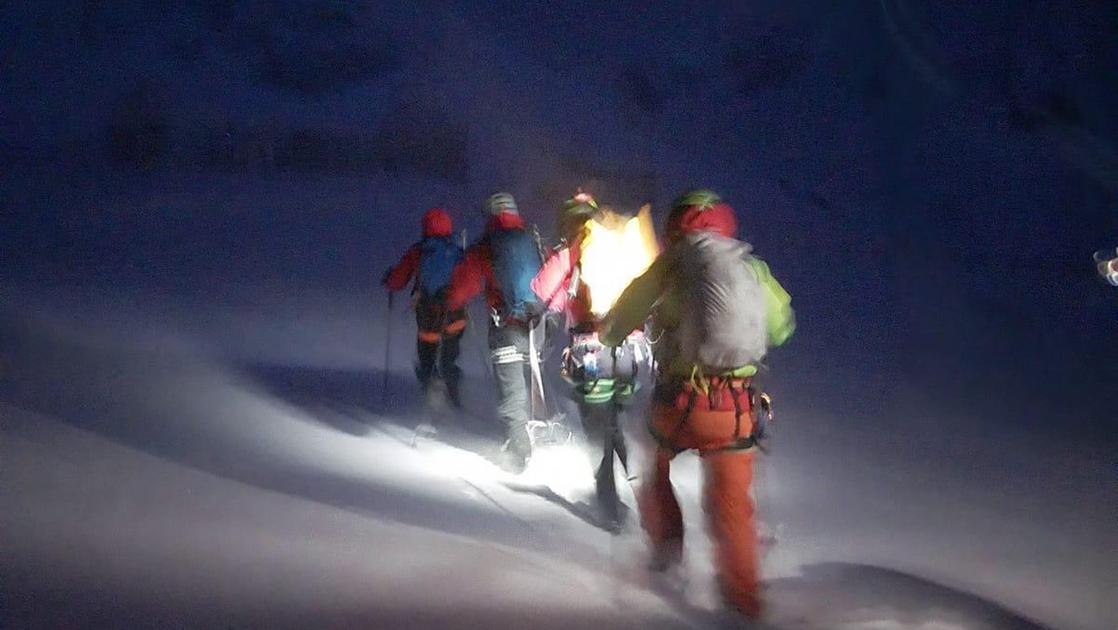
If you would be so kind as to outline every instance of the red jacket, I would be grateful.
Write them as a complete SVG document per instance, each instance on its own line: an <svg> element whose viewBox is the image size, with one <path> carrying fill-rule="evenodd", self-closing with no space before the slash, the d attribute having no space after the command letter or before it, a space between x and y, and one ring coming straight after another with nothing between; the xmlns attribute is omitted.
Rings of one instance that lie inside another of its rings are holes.
<svg viewBox="0 0 1118 630"><path fill-rule="evenodd" d="M384 278L383 284L390 291L398 291L404 289L418 271L421 260L421 243L415 243L407 250L397 265L389 269ZM422 238L451 236L453 230L452 221L448 213L441 208L436 207L427 210L422 219Z"/></svg>
<svg viewBox="0 0 1118 630"><path fill-rule="evenodd" d="M553 253L548 259L532 282L532 289L551 312L567 312L570 326L574 328L591 320L589 301L585 285L579 286L572 300L570 294L570 286L574 271L581 257L581 240L576 240L568 246Z"/></svg>
<svg viewBox="0 0 1118 630"><path fill-rule="evenodd" d="M462 308L484 288L486 295L486 301L489 307L499 310L503 307L503 299L494 281L491 264L492 256L488 235L494 232L504 230L524 230L524 222L518 214L502 213L491 218L486 227L486 235L466 250L464 259L455 267L447 293L446 305L449 310L457 310Z"/></svg>
<svg viewBox="0 0 1118 630"><path fill-rule="evenodd" d="M415 243L405 253L397 265L389 269L383 281L384 286L390 291L398 291L404 289L416 274L420 265L421 257L421 252L420 243Z"/></svg>

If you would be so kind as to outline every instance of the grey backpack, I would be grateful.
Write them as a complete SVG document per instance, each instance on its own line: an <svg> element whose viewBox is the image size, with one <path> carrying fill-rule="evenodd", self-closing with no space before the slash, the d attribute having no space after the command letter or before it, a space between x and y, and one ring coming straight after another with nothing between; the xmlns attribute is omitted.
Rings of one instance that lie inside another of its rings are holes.
<svg viewBox="0 0 1118 630"><path fill-rule="evenodd" d="M679 298L680 318L678 341L682 358L701 367L708 374L731 370L761 361L767 351L766 305L762 285L749 261L751 247L746 243L710 232L688 234L674 244L671 253L674 270L675 295Z"/></svg>

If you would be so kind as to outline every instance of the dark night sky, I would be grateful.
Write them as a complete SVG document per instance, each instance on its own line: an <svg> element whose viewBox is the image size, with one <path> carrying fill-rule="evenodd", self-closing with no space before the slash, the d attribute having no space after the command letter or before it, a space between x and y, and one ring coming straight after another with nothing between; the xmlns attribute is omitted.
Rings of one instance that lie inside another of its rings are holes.
<svg viewBox="0 0 1118 630"><path fill-rule="evenodd" d="M368 291L386 264L413 239L421 210L444 203L475 231L481 224L476 207L495 188L514 191L531 217L550 228L550 208L576 185L594 181L601 195L630 205L650 198L661 213L670 197L693 184L717 188L739 209L745 234L792 292L801 327L797 340L773 364L787 378L817 379L817 403L852 410L866 397L888 409L934 402L947 414L972 408L1046 432L1055 418L1072 433L1091 437L1112 435L1118 394L1118 295L1093 276L1089 254L1118 240L1118 18L1109 2L918 3L901 0L855 3L755 2L733 10L706 3L568 3L561 9L519 2L413 3L213 1L153 12L151 2L5 3L0 9L0 223L4 284L23 287L128 286L219 302L241 288L327 286L343 291Z"/></svg>

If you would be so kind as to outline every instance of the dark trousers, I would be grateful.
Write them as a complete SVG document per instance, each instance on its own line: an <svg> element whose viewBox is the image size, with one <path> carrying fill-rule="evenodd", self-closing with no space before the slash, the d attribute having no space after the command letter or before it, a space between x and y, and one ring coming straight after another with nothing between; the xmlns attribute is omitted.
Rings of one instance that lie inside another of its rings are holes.
<svg viewBox="0 0 1118 630"><path fill-rule="evenodd" d="M421 384L426 386L435 374L441 377L451 391L456 390L461 376L461 369L456 365L460 350L461 333L451 335L443 335L438 342L430 342L420 338L417 342L417 350L418 360L416 368L416 375Z"/></svg>
<svg viewBox="0 0 1118 630"><path fill-rule="evenodd" d="M614 473L614 456L627 469L627 449L623 433L619 425L619 417L622 404L630 400L635 390L636 379L643 356L647 356L647 346L642 337L632 339L614 349L604 349L599 345L596 333L575 333L572 339L566 369L575 382L574 395L579 402L580 416L592 465L595 470L595 483L598 502L608 516L616 517L620 507Z"/></svg>
<svg viewBox="0 0 1118 630"><path fill-rule="evenodd" d="M595 469L596 496L602 507L616 511L618 500L614 470L614 458L615 454L624 467L628 465L626 444L619 423L620 407L615 401L600 404L580 403L579 407L581 420L592 465Z"/></svg>
<svg viewBox="0 0 1118 630"><path fill-rule="evenodd" d="M418 333L416 375L421 384L425 389L435 375L442 379L453 404L459 405L458 388L461 376L461 371L456 362L460 352L460 343L465 327L465 311L445 313L438 298L421 297L416 305L416 313Z"/></svg>
<svg viewBox="0 0 1118 630"><path fill-rule="evenodd" d="M490 353L498 394L497 411L499 418L506 426L510 449L519 454L527 455L531 451L531 447L527 425L530 419L530 396L531 378L530 365L528 361L530 348L528 327L514 322L509 322L499 326L491 326L488 337Z"/></svg>

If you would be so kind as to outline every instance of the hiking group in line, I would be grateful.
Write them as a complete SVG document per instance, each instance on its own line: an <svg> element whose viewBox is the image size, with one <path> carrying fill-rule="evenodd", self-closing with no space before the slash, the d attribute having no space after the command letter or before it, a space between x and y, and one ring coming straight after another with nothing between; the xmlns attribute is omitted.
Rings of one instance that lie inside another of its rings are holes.
<svg viewBox="0 0 1118 630"><path fill-rule="evenodd" d="M614 479L615 458L628 471L628 447L619 423L619 412L632 401L646 369L654 386L645 424L655 447L636 489L639 517L651 547L650 570L667 572L683 558L683 518L670 481L671 462L683 451L697 451L704 468L703 504L708 516L720 589L726 605L753 620L761 615L758 538L751 491L754 459L764 442L770 400L752 382L768 350L786 343L796 327L789 296L748 243L739 240L736 211L714 192L698 188L674 199L661 238L657 239L648 204L630 215L580 190L560 205L557 219L558 245L545 251L537 235L527 229L513 195L499 191L483 205L488 218L483 236L467 248L455 241L450 216L438 207L424 213L421 237L385 275L383 285L390 291L401 291L412 281L418 333L416 375L427 396L440 387L452 407L461 408L461 370L456 364L469 301L483 293L489 310L488 347L497 393L497 414L507 433L499 465L513 475L523 472L533 455L532 387L542 387L537 348L543 323L565 319L567 338L560 368L577 406L595 476L595 499L602 518L616 532L624 523L625 513Z"/></svg>

